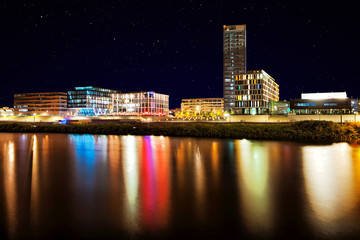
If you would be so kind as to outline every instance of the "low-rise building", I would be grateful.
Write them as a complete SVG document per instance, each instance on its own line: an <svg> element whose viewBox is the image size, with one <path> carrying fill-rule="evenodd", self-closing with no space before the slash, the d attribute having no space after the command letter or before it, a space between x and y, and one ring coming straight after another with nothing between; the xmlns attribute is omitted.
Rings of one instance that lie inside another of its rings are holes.
<svg viewBox="0 0 360 240"><path fill-rule="evenodd" d="M223 113L224 109L224 102L223 98L195 98L191 99L182 99L181 106L181 111L184 113L188 113L191 115L199 115L209 113L211 112L215 114L219 112Z"/></svg>
<svg viewBox="0 0 360 240"><path fill-rule="evenodd" d="M269 110L269 103L273 101L275 102L279 101L279 86L271 76L263 70L252 70L254 71L249 71L245 74L235 75L235 96L236 94L234 113L232 114L242 114L247 115L268 114Z"/></svg>
<svg viewBox="0 0 360 240"><path fill-rule="evenodd" d="M14 109L12 108L7 107L4 107L0 108L0 115L1 117L8 116L13 116L14 114Z"/></svg>
<svg viewBox="0 0 360 240"><path fill-rule="evenodd" d="M18 93L14 94L14 114L17 115L67 115L67 92L43 92L41 93Z"/></svg>
<svg viewBox="0 0 360 240"><path fill-rule="evenodd" d="M352 99L347 96L346 92L326 92L324 93L305 93L301 94L301 99L294 99L290 100L290 107L292 112L298 114L349 114L358 113L358 99Z"/></svg>
<svg viewBox="0 0 360 240"><path fill-rule="evenodd" d="M120 93L116 93L112 94L112 104L113 106L111 112L112 115L134 115L157 116L167 116L169 113L169 95L162 94L151 91L139 91L141 92Z"/></svg>

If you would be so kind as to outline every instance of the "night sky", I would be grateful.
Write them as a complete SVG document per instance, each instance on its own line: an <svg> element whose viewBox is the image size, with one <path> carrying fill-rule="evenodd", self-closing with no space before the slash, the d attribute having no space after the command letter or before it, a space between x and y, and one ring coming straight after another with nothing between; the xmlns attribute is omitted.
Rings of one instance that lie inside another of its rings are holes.
<svg viewBox="0 0 360 240"><path fill-rule="evenodd" d="M349 96L360 97L358 67L359 43L357 7L346 2L316 1L217 1L145 1L76 0L62 1L58 0L28 1L1 0L0 5L0 66L1 73L0 106L13 106L13 94L23 92L62 91L72 90L76 86L96 86L121 90L123 92L149 90L170 95L170 108L180 107L181 98L214 97L222 97L222 25L247 24L247 70L263 69L275 78L280 87L280 99L299 98L302 92L346 91Z"/></svg>

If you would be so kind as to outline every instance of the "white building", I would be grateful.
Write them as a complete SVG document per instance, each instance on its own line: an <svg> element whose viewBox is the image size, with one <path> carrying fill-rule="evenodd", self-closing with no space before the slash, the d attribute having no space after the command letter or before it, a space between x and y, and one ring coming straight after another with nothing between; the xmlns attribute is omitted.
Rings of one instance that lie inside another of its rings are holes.
<svg viewBox="0 0 360 240"><path fill-rule="evenodd" d="M189 112L191 114L198 114L211 112L215 113L219 111L223 112L224 110L224 99L222 98L196 98L192 99L182 99L181 107L181 111L185 113L185 112Z"/></svg>
<svg viewBox="0 0 360 240"><path fill-rule="evenodd" d="M167 116L169 113L169 97L168 95L156 93L152 91L146 92L139 92L121 93L117 93L113 94L112 98L113 103L112 104L111 111L113 115L136 115L159 116Z"/></svg>

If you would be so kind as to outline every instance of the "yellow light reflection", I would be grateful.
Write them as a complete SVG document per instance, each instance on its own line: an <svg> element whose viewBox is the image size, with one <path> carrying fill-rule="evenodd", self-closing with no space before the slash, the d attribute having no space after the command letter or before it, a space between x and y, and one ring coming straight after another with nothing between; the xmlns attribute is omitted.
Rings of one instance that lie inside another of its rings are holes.
<svg viewBox="0 0 360 240"><path fill-rule="evenodd" d="M185 147L183 141L181 141L179 146L176 151L176 164L177 174L176 172L178 187L180 192L183 192L185 185ZM180 196L183 196L183 194L180 194Z"/></svg>
<svg viewBox="0 0 360 240"><path fill-rule="evenodd" d="M109 203L112 215L116 218L121 219L122 210L123 208L121 204L122 196L122 191L123 187L121 183L120 184L120 179L122 179L121 158L121 145L120 141L119 136L109 135L108 145L109 167L110 167L109 172L109 195L110 195L109 199Z"/></svg>
<svg viewBox="0 0 360 240"><path fill-rule="evenodd" d="M205 220L206 198L205 194L206 188L205 168L204 167L202 157L200 151L199 146L195 146L195 151L194 168L195 188L196 208L199 220Z"/></svg>
<svg viewBox="0 0 360 240"><path fill-rule="evenodd" d="M358 145L356 145L352 147L352 153L353 165L353 169L354 185L356 186L360 186L360 146ZM360 202L360 187L358 187L356 188L357 194L356 193L358 200L356 201Z"/></svg>
<svg viewBox="0 0 360 240"><path fill-rule="evenodd" d="M9 237L14 236L17 231L17 216L18 212L17 205L16 179L15 158L15 151L14 142L11 140L3 145L4 149L4 154L3 161L5 172L5 179L4 183L6 206L6 214L7 222L9 226Z"/></svg>
<svg viewBox="0 0 360 240"><path fill-rule="evenodd" d="M303 172L305 180L306 190L311 207L315 215L313 220L316 225L326 231L336 232L340 231L344 224L337 224L337 221L351 212L357 205L357 201L356 196L353 191L353 177L351 155L350 146L346 143L339 143L328 146L308 146L303 148Z"/></svg>
<svg viewBox="0 0 360 240"><path fill-rule="evenodd" d="M211 160L212 166L213 180L214 186L213 186L215 190L218 189L219 185L219 180L220 176L219 175L221 171L219 163L219 147L217 142L212 142L211 153Z"/></svg>
<svg viewBox="0 0 360 240"><path fill-rule="evenodd" d="M235 147L236 157L238 172L238 182L241 214L242 213L245 220L245 223L250 231L257 234L261 233L266 234L271 230L273 217L271 204L272 200L269 195L268 172L269 159L268 152L269 152L268 145L257 146L256 143L253 143L247 140L235 140Z"/></svg>
<svg viewBox="0 0 360 240"><path fill-rule="evenodd" d="M47 161L49 153L49 148L50 150L49 143L49 139L48 135L44 135L46 136L42 138L41 149L40 153L41 152L42 153L41 156L42 162L41 160L42 168L43 169L45 169L45 171L41 171L41 178L48 179L50 178L50 172L46 170L49 169L50 169L49 162L50 161Z"/></svg>
<svg viewBox="0 0 360 240"><path fill-rule="evenodd" d="M40 206L40 195L39 197L40 191L40 181L39 174L40 174L38 154L38 143L37 136L33 134L32 143L32 152L31 150L32 158L32 164L31 179L30 208L30 221L32 226L33 224L33 229L38 229L37 226L39 223L40 218L39 214Z"/></svg>

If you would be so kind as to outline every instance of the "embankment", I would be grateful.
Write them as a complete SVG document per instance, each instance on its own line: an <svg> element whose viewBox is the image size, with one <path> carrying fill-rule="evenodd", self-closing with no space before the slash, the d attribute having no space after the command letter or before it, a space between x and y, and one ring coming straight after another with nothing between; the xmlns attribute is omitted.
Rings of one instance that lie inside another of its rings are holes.
<svg viewBox="0 0 360 240"><path fill-rule="evenodd" d="M225 138L240 138L264 140L277 140L298 141L321 142L340 142L338 141L356 142L360 140L360 123L346 123L342 124L325 121L304 121L300 122L281 124L265 124L235 123L225 124L219 123L215 124L205 123L183 124L161 123L142 123L106 124L66 125L44 124L40 125L13 123L0 123L0 132L52 133L98 134L133 135L156 135L188 137Z"/></svg>

